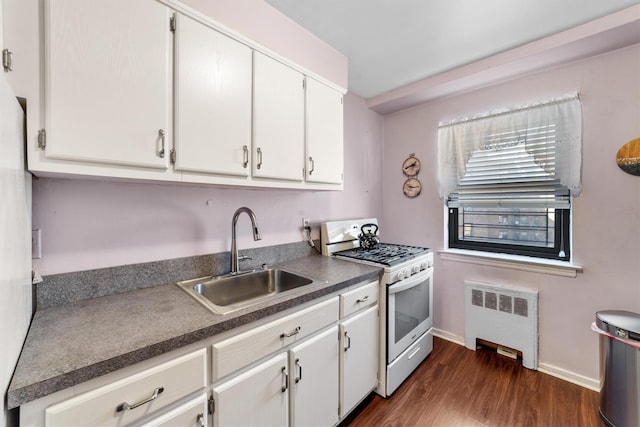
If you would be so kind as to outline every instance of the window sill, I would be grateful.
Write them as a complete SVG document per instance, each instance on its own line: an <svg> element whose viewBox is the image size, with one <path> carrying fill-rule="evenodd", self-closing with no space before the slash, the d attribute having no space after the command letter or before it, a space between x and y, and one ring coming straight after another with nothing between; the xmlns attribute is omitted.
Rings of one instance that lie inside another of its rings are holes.
<svg viewBox="0 0 640 427"><path fill-rule="evenodd" d="M578 272L582 272L584 268L567 262L539 259L530 257L502 254L496 254L456 249L443 249L437 251L441 259L445 261L451 261L482 265L505 268L575 278Z"/></svg>

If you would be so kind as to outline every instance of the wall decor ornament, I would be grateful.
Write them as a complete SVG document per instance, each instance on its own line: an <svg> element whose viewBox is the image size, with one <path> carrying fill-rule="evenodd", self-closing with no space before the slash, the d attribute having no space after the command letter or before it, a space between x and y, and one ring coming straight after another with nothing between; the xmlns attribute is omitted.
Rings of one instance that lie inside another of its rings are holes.
<svg viewBox="0 0 640 427"><path fill-rule="evenodd" d="M419 159L415 157L415 153L412 153L408 158L403 161L402 166L402 170L404 174L409 177L415 177L419 172L421 167L421 163Z"/></svg>
<svg viewBox="0 0 640 427"><path fill-rule="evenodd" d="M419 159L415 157L415 153L411 153L408 158L403 161L402 166L402 171L404 175L408 177L403 184L403 193L410 198L415 198L420 194L422 186L421 182L416 178L421 168L421 163Z"/></svg>
<svg viewBox="0 0 640 427"><path fill-rule="evenodd" d="M640 176L640 138L635 138L622 146L617 152L616 161L619 167L625 172L636 176Z"/></svg>
<svg viewBox="0 0 640 427"><path fill-rule="evenodd" d="M421 183L416 177L411 177L406 180L403 186L403 191L406 196L410 198L416 197L420 194L421 190Z"/></svg>

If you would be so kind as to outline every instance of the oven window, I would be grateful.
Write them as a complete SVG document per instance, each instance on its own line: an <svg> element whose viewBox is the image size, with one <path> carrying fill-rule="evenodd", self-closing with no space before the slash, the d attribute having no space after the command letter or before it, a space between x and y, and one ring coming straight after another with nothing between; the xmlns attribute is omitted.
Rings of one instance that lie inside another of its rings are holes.
<svg viewBox="0 0 640 427"><path fill-rule="evenodd" d="M429 280L425 280L421 285L413 287L401 292L395 293L395 313L393 314L395 318L395 343L397 343L403 338L413 331L419 324L429 318L429 309L430 305L429 296Z"/></svg>

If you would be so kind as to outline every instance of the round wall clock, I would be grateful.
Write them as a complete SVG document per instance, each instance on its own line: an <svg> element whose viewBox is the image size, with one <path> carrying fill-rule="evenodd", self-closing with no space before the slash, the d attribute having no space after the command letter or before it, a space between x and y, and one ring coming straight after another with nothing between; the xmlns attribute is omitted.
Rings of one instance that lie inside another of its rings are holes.
<svg viewBox="0 0 640 427"><path fill-rule="evenodd" d="M421 191L421 182L417 178L413 177L408 179L407 179L403 185L403 190L404 194L408 197L413 198L419 195Z"/></svg>
<svg viewBox="0 0 640 427"><path fill-rule="evenodd" d="M407 159L403 161L402 166L402 170L405 175L409 177L416 176L419 172L421 167L421 163L419 159L414 155L416 154L411 154Z"/></svg>

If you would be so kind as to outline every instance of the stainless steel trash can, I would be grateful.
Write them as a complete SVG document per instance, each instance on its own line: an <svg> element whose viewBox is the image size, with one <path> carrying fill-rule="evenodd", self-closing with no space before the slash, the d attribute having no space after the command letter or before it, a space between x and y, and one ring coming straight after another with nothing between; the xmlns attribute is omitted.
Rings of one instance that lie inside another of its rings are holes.
<svg viewBox="0 0 640 427"><path fill-rule="evenodd" d="M609 311L597 311L596 316L595 329L600 335L599 345L600 351L600 372L602 388L600 394L600 414L602 418L609 426L618 427L640 427L640 314L625 311L611 310Z"/></svg>

